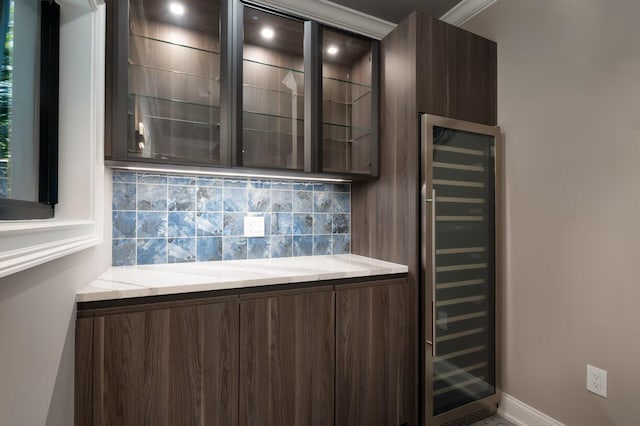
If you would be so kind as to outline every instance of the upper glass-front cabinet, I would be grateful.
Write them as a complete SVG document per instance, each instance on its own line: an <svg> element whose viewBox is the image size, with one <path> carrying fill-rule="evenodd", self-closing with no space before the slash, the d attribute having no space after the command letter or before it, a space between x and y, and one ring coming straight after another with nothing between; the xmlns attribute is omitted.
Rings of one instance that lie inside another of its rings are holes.
<svg viewBox="0 0 640 426"><path fill-rule="evenodd" d="M323 28L322 35L322 169L326 172L366 174L375 174L374 165L377 146L377 65L378 43L352 34Z"/></svg>
<svg viewBox="0 0 640 426"><path fill-rule="evenodd" d="M183 0L169 1L147 0L107 0L107 118L105 156L113 167L141 163L281 170L285 173L297 172L371 176L377 174L377 42L363 37L322 27L317 23L244 4L237 0Z"/></svg>
<svg viewBox="0 0 640 426"><path fill-rule="evenodd" d="M220 113L220 36L221 5L219 0L193 1L181 3L150 0L129 0L127 151L127 158L149 158L167 160L185 160L221 164Z"/></svg>
<svg viewBox="0 0 640 426"><path fill-rule="evenodd" d="M304 162L304 23L298 20L276 15L246 6L243 9L242 81L242 165L252 167L277 168L303 170Z"/></svg>

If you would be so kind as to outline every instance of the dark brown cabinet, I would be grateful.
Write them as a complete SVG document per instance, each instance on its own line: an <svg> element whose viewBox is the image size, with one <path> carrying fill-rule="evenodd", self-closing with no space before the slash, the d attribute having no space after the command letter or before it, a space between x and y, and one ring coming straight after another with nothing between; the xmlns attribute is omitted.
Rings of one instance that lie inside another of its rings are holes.
<svg viewBox="0 0 640 426"><path fill-rule="evenodd" d="M335 281L319 286L239 294L224 296L177 295L176 301L157 301L152 296L137 303L117 301L80 304L76 324L75 426L137 425L312 426L348 425L392 426L417 424L411 408L415 377L410 374L410 329L407 323L406 276Z"/></svg>
<svg viewBox="0 0 640 426"><path fill-rule="evenodd" d="M301 290L282 295L257 295L240 301L240 342L239 425L290 426L300 425L317 426L332 425L334 416L334 299L333 288Z"/></svg>
<svg viewBox="0 0 640 426"><path fill-rule="evenodd" d="M236 0L196 1L182 4L149 0L107 0L107 51L105 160L111 167L177 165L189 170L212 167L232 168L240 174L267 169L286 175L325 174L348 177L371 177L377 174L378 130L378 42L361 36L321 27L316 21L294 17Z"/></svg>
<svg viewBox="0 0 640 426"><path fill-rule="evenodd" d="M237 424L238 319L238 300L220 300L188 306L177 304L170 307L143 305L134 308L116 309L114 313L78 319L76 341L76 425L217 425L224 426Z"/></svg>
<svg viewBox="0 0 640 426"><path fill-rule="evenodd" d="M414 414L411 410L414 378L410 376L410 365L412 358L408 344L413 336L409 336L406 292L406 279L374 283L368 282L337 289L336 298L336 425L352 426L416 424Z"/></svg>

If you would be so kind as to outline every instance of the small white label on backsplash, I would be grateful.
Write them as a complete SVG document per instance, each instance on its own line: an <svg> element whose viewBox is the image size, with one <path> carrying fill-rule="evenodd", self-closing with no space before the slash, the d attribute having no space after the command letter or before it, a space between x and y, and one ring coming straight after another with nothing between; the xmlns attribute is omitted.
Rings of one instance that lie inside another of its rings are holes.
<svg viewBox="0 0 640 426"><path fill-rule="evenodd" d="M244 219L244 237L262 237L265 235L264 226L264 216L246 216Z"/></svg>

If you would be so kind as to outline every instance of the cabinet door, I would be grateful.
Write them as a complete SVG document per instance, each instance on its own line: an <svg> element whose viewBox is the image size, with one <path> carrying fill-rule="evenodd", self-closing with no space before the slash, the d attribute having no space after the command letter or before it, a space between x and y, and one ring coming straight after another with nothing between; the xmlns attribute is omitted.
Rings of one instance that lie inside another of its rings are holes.
<svg viewBox="0 0 640 426"><path fill-rule="evenodd" d="M229 302L110 315L94 318L93 393L93 425L139 426L144 425L218 425L225 426L237 424L238 302Z"/></svg>
<svg viewBox="0 0 640 426"><path fill-rule="evenodd" d="M392 426L416 423L410 408L415 397L414 385L417 378L409 376L410 364L413 359L407 348L411 338L408 334L408 302L405 297L407 289L406 280L393 280L381 285L372 284L346 289L336 289L336 374L335 425Z"/></svg>
<svg viewBox="0 0 640 426"><path fill-rule="evenodd" d="M243 300L240 304L240 375L239 392L240 398L239 425L284 426L304 425L309 426L332 425L334 418L334 293L329 289L324 291L305 292Z"/></svg>
<svg viewBox="0 0 640 426"><path fill-rule="evenodd" d="M107 159L182 164L228 165L229 145L225 121L227 116L225 97L227 74L224 66L227 53L226 16L226 1L191 2L185 3L138 0L123 1L107 0L108 22L107 64L109 71L107 82L108 100L108 127L110 143L106 150Z"/></svg>
<svg viewBox="0 0 640 426"><path fill-rule="evenodd" d="M245 167L253 167L302 170L304 165L304 57L303 53L304 41L304 21L266 12L252 7L240 5L239 10L242 17L242 25L243 33L241 59L238 65L242 73L242 111L238 121L242 121L242 139L241 165Z"/></svg>
<svg viewBox="0 0 640 426"><path fill-rule="evenodd" d="M322 35L322 167L323 172L360 174L367 175L377 175L378 123L378 42L349 33L323 28Z"/></svg>

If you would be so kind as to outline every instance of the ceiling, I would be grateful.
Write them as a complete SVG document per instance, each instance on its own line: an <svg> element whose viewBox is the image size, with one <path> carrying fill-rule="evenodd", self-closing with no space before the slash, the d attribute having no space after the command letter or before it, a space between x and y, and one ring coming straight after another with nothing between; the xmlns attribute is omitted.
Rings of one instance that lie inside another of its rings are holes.
<svg viewBox="0 0 640 426"><path fill-rule="evenodd" d="M462 1L460 0L330 0L330 2L344 6L382 19L394 23L398 23L415 10L420 10L425 12L434 17L440 17L449 10Z"/></svg>

